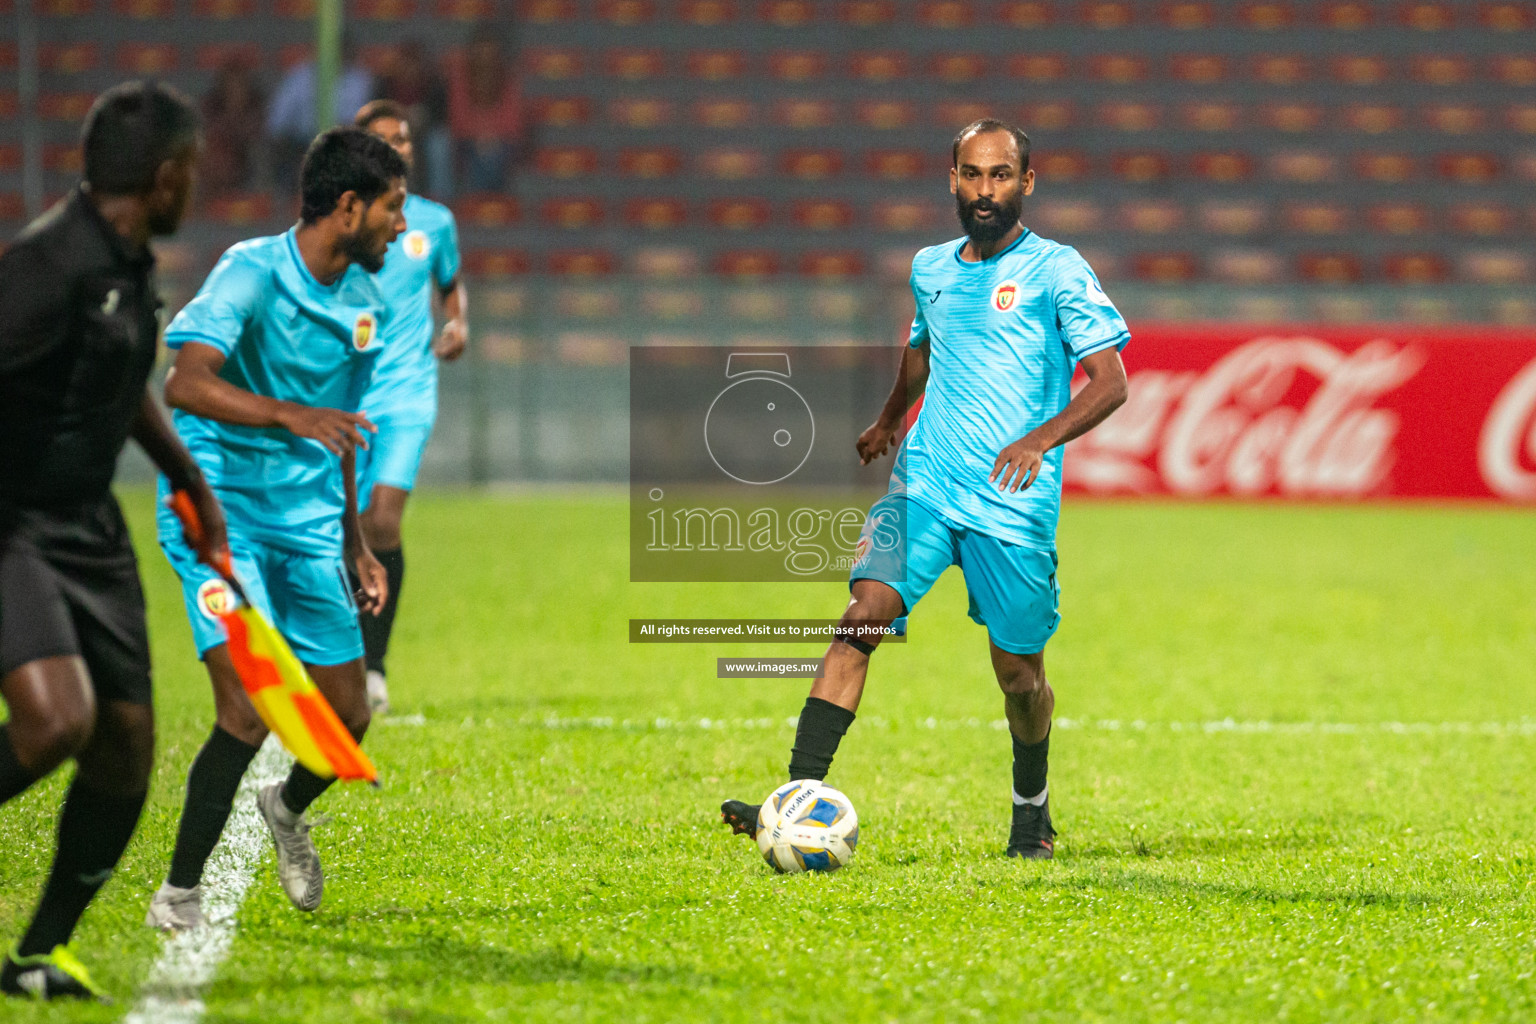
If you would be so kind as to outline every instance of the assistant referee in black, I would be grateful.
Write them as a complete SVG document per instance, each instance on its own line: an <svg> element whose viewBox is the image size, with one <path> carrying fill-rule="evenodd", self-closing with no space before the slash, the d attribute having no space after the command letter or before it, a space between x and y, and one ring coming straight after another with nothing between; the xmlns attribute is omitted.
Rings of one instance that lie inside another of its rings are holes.
<svg viewBox="0 0 1536 1024"><path fill-rule="evenodd" d="M0 686L10 717L0 732L0 803L5 803L72 757L78 767L59 818L56 860L29 928L0 965L0 991L35 998L105 998L66 944L88 904L111 874L132 836L147 794L154 741L150 662L142 591L127 528L110 486L119 455L131 436L172 482L190 493L208 530L203 557L225 544L224 522L216 500L146 388L158 345L159 317L149 239L176 231L191 196L200 144L197 112L184 97L164 86L133 81L99 96L86 119L82 136L84 173L80 186L21 233L0 258Z"/></svg>

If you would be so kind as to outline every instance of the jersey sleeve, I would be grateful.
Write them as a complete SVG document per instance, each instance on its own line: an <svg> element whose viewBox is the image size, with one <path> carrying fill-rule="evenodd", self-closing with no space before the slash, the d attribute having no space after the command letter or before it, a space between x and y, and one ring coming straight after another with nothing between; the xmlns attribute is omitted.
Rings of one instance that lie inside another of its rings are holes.
<svg viewBox="0 0 1536 1024"><path fill-rule="evenodd" d="M1130 339L1129 329L1124 319L1105 293L1089 265L1075 249L1066 247L1060 253L1054 263L1053 295L1060 333L1073 358L1079 360L1096 352L1110 348L1123 349Z"/></svg>
<svg viewBox="0 0 1536 1024"><path fill-rule="evenodd" d="M929 341L929 330L924 313L921 293L917 286L915 269L909 281L914 301L914 317L911 325L907 345L912 348L918 348Z"/></svg>
<svg viewBox="0 0 1536 1024"><path fill-rule="evenodd" d="M460 275L461 260L456 222L452 214L448 213L440 230L438 242L434 247L434 263L433 270L435 282L440 289L451 283Z"/></svg>
<svg viewBox="0 0 1536 1024"><path fill-rule="evenodd" d="M174 318L166 331L166 345L177 350L189 341L213 346L227 356L232 353L244 331L259 308L266 282L263 270L246 258L226 253L212 271L194 298Z"/></svg>
<svg viewBox="0 0 1536 1024"><path fill-rule="evenodd" d="M70 301L72 281L69 276L58 272L48 258L31 246L13 247L0 258L0 374L18 372L48 358L64 343L72 319Z"/></svg>

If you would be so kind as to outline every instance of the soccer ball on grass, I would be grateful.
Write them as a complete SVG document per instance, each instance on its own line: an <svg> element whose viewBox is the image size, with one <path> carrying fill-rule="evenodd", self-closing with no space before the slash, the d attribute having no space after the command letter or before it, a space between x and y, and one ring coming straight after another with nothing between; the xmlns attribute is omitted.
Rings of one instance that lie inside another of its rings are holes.
<svg viewBox="0 0 1536 1024"><path fill-rule="evenodd" d="M797 780L780 786L765 799L759 811L756 841L767 863L783 874L808 871L830 872L846 865L853 855L858 841L858 818L851 801L841 792L817 780Z"/></svg>

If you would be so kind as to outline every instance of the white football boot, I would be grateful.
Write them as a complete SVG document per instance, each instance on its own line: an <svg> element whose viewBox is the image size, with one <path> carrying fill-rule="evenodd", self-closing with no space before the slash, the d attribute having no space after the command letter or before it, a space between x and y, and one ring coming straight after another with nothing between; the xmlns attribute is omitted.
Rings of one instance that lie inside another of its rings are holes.
<svg viewBox="0 0 1536 1024"><path fill-rule="evenodd" d="M309 834L314 824L288 810L282 803L280 795L281 783L276 781L260 790L258 797L258 805L272 835L277 853L279 878L285 893L296 908L308 912L316 911L322 902L324 878L319 858Z"/></svg>
<svg viewBox="0 0 1536 1024"><path fill-rule="evenodd" d="M164 882L153 898L146 915L146 925L157 930L168 932L178 932L206 926L207 921L201 907L202 890L200 884L189 889L179 888Z"/></svg>
<svg viewBox="0 0 1536 1024"><path fill-rule="evenodd" d="M390 710L390 705L386 677L382 672L375 670L367 670L366 675L366 690L370 708L374 714L387 715Z"/></svg>

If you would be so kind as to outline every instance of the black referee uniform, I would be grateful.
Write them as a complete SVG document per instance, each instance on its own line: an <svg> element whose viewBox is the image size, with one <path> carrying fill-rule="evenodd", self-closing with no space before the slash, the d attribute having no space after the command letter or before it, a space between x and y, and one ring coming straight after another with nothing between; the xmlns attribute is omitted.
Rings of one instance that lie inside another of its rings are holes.
<svg viewBox="0 0 1536 1024"><path fill-rule="evenodd" d="M150 251L124 240L79 189L26 229L0 258L0 678L29 661L78 654L87 666L98 699L151 703L150 665L143 596L126 526L110 487L115 467L141 406L156 354L159 306Z"/></svg>

